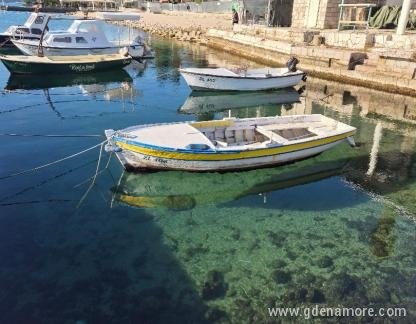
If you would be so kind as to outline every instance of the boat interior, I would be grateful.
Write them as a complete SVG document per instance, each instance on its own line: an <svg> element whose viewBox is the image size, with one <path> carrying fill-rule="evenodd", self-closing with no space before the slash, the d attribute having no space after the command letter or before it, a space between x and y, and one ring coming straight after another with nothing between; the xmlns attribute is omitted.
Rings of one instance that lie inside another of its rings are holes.
<svg viewBox="0 0 416 324"><path fill-rule="evenodd" d="M291 72L286 68L258 68L238 67L240 68L230 69L230 70L238 75L242 76L251 77L261 78L262 77L269 77L280 76L289 72Z"/></svg>
<svg viewBox="0 0 416 324"><path fill-rule="evenodd" d="M227 124L215 122L210 126L208 122L204 122L201 126L196 123L192 125L200 131L208 138L215 147L220 148L241 146L258 147L266 147L270 145L283 145L310 140L314 138L329 136L340 132L343 124L324 117L320 119L319 115L314 118L307 118L303 121L297 121L290 118L284 118L277 120L275 118L267 120L253 120L253 122L239 122Z"/></svg>

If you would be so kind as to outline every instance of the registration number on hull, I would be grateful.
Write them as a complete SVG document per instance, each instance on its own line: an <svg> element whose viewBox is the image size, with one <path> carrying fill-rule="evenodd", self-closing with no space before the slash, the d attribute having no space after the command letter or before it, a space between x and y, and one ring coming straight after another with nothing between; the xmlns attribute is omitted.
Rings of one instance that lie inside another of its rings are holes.
<svg viewBox="0 0 416 324"><path fill-rule="evenodd" d="M215 78L206 77L200 76L199 79L199 81L206 82L216 83L215 82Z"/></svg>
<svg viewBox="0 0 416 324"><path fill-rule="evenodd" d="M95 69L95 65L93 64L88 64L82 65L76 64L72 64L68 67L73 71L80 72L84 72L91 71Z"/></svg>

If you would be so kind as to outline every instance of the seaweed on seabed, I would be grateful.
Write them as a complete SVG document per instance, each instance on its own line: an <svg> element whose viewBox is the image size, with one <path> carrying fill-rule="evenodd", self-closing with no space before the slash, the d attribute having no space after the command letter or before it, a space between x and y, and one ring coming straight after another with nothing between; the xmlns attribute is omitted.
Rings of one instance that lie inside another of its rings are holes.
<svg viewBox="0 0 416 324"><path fill-rule="evenodd" d="M380 257L385 257L389 256L392 252L394 248L395 241L395 237L393 233L395 222L395 218L394 211L390 208L386 207L381 217L378 222L377 227L371 236L371 242L372 250L375 256Z"/></svg>

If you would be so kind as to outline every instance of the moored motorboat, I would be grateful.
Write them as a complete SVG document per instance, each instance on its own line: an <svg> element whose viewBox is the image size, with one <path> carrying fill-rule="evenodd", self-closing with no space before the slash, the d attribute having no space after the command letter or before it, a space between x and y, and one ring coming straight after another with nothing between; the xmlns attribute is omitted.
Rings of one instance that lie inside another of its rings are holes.
<svg viewBox="0 0 416 324"><path fill-rule="evenodd" d="M28 40L35 41L39 42L41 35L47 24L48 18L52 15L44 13L31 13L24 25L12 26L8 27L8 29L2 33L0 33L0 49L14 49L17 47L13 44L12 39L23 40Z"/></svg>
<svg viewBox="0 0 416 324"><path fill-rule="evenodd" d="M70 73L82 73L97 72L115 69L119 69L129 64L130 64L132 57L121 54L108 54L104 55L67 56L51 56L47 57L31 56L20 56L0 55L0 59L10 72L16 74L47 74Z"/></svg>
<svg viewBox="0 0 416 324"><path fill-rule="evenodd" d="M286 68L249 68L242 69L214 68L181 68L179 71L191 89L196 90L236 91L256 91L285 88L295 86L305 78L305 72L296 69L296 65L298 61L296 58L291 58L288 62Z"/></svg>
<svg viewBox="0 0 416 324"><path fill-rule="evenodd" d="M347 139L351 139L356 130L355 128L319 114L312 115L299 115L279 117L246 118L242 119L232 118L200 122L187 122L164 124L140 125L127 128L119 131L109 130L105 131L108 141L106 150L115 152L122 165L128 170L144 169L178 170L201 171L223 171L255 168L281 164L302 159L319 154Z"/></svg>
<svg viewBox="0 0 416 324"><path fill-rule="evenodd" d="M50 56L69 56L95 54L113 54L118 53L121 48L125 48L132 57L141 58L144 54L145 46L140 36L128 41L110 41L104 32L104 19L109 20L108 14L101 20L74 20L70 27L65 31L51 31L45 34L41 41L39 40L13 39L12 41L15 46L26 55L36 55L40 44L42 46L44 54ZM113 20L123 20L123 15L116 15ZM125 14L125 19L133 19L131 14ZM140 18L137 15L137 20Z"/></svg>

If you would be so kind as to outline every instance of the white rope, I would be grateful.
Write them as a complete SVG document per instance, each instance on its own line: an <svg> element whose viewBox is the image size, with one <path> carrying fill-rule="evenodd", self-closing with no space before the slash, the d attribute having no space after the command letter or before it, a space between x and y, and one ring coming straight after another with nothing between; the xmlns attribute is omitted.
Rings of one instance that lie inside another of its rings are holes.
<svg viewBox="0 0 416 324"><path fill-rule="evenodd" d="M1 180L13 177L31 172L50 166L61 162L75 157L87 152L99 146L103 146L108 140L105 140L105 141L76 153L60 159L46 164L29 169L24 170L19 172L13 173L6 176L0 177L0 181Z"/></svg>
<svg viewBox="0 0 416 324"><path fill-rule="evenodd" d="M113 193L110 205L110 208L113 208L114 203L115 199L115 197L119 189L123 176L125 172L124 168L123 171L118 182L116 189Z"/></svg>
<svg viewBox="0 0 416 324"><path fill-rule="evenodd" d="M109 157L107 161L106 166L105 165L104 169L100 170L97 175L99 175L105 171L108 167L112 156L113 152L110 152ZM89 181L93 179L94 176L92 176L83 181L79 183L73 187L74 189L81 186Z"/></svg>
<svg viewBox="0 0 416 324"><path fill-rule="evenodd" d="M95 174L91 183L89 187L82 197L77 205L77 208L79 208L82 203L87 196L90 191L94 185L98 173L101 160L104 143L108 141L103 141L105 142L100 143L100 151Z"/></svg>

